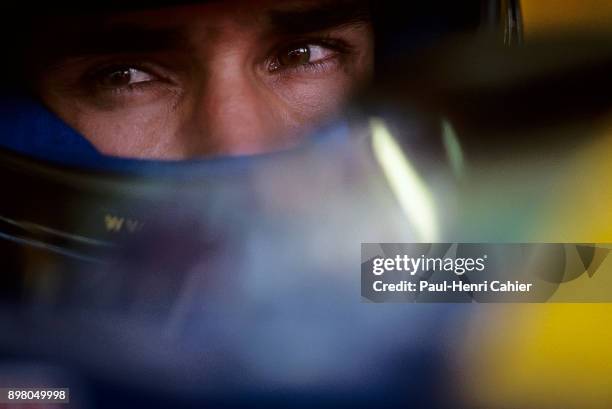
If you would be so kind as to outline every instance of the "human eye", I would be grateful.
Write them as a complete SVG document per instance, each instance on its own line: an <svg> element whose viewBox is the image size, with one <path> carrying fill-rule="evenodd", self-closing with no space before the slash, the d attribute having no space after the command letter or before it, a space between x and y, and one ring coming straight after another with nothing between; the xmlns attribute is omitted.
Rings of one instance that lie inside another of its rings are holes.
<svg viewBox="0 0 612 409"><path fill-rule="evenodd" d="M330 68L342 55L346 53L348 47L344 44L338 41L326 40L316 40L311 41L305 41L282 47L274 52L269 61L268 70L272 73L284 71L299 70L314 70L324 68Z"/></svg>
<svg viewBox="0 0 612 409"><path fill-rule="evenodd" d="M122 67L114 67L108 68L96 73L95 79L100 87L114 88L122 87L139 84L155 81L159 78L156 75L141 69L133 67L126 66Z"/></svg>
<svg viewBox="0 0 612 409"><path fill-rule="evenodd" d="M126 89L153 84L162 80L161 76L155 73L149 68L132 65L123 64L119 65L115 65L105 66L91 70L86 76L86 80L90 83L90 85L101 90L113 90Z"/></svg>
<svg viewBox="0 0 612 409"><path fill-rule="evenodd" d="M131 103L150 102L166 95L169 90L176 88L176 82L171 75L162 67L157 64L142 62L110 62L108 63L96 63L86 69L81 79L78 83L80 88L93 102L109 107L117 103Z"/></svg>

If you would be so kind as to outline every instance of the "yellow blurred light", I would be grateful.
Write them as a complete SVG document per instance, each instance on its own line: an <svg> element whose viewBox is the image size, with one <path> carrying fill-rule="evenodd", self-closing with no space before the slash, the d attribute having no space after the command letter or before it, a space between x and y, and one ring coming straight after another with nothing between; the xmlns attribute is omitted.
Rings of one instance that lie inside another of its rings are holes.
<svg viewBox="0 0 612 409"><path fill-rule="evenodd" d="M485 306L467 331L468 335L464 341L464 354L461 359L461 372L465 377L462 386L465 400L475 407L545 409L607 409L612 407L612 329L610 323L612 304L547 304L541 305ZM602 243L612 243L612 163L609 159L612 149L612 116L597 127L599 136L593 143L573 153L550 198L552 208L540 218L538 230L544 241ZM612 285L612 258L608 257L592 277L586 274L564 285L558 292L558 299L570 299L572 294L590 295L593 300L609 298L609 293L604 294Z"/></svg>
<svg viewBox="0 0 612 409"><path fill-rule="evenodd" d="M527 37L551 31L580 30L590 30L609 29L612 18L612 1L608 0L521 0L521 4L524 23L524 30Z"/></svg>

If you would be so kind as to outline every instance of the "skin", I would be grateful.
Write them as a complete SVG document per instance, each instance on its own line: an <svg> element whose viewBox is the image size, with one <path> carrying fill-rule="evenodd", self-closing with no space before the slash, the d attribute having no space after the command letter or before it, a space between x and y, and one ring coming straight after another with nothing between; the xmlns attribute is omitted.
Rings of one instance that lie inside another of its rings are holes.
<svg viewBox="0 0 612 409"><path fill-rule="evenodd" d="M252 154L287 148L300 142L314 126L336 114L351 95L369 79L373 65L373 33L366 13L357 12L357 2L336 2L336 7L328 0L296 1L290 0L246 1L238 0L133 12L95 18L67 19L54 22L53 30L41 29L42 36L34 39L41 53L34 65L35 89L47 106L86 137L97 149L106 154L124 157L167 159L183 159L203 156Z"/></svg>

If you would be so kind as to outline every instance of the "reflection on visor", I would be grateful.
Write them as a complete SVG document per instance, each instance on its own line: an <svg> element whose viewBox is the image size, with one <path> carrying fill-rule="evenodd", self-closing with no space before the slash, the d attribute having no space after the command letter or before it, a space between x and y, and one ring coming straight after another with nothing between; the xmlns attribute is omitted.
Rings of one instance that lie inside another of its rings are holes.
<svg viewBox="0 0 612 409"><path fill-rule="evenodd" d="M374 155L382 169L392 190L409 220L415 225L419 241L428 242L438 242L438 229L435 218L435 206L430 194L424 182L418 175L381 119L373 119L370 121L372 132L372 140Z"/></svg>

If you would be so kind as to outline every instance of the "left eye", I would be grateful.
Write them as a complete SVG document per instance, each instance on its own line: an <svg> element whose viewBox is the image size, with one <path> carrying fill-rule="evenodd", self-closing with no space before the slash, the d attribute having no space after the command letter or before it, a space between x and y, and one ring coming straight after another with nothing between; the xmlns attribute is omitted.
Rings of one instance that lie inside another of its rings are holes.
<svg viewBox="0 0 612 409"><path fill-rule="evenodd" d="M325 47L317 45L302 45L288 48L280 52L272 63L270 67L272 71L277 69L297 67L303 65L312 64L326 59L333 55L333 51Z"/></svg>
<svg viewBox="0 0 612 409"><path fill-rule="evenodd" d="M107 70L99 76L99 84L105 87L114 88L126 86L156 80L155 76L144 71L135 68L128 67L124 68L115 68Z"/></svg>

